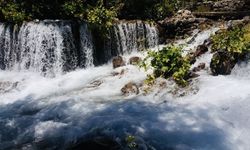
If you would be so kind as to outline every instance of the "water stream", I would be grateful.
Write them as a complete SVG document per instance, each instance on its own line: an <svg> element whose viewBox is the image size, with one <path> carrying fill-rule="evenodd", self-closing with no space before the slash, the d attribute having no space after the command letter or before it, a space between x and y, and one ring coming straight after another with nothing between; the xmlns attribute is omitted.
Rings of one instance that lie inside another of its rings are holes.
<svg viewBox="0 0 250 150"><path fill-rule="evenodd" d="M207 63L207 68L201 72L194 84L200 88L196 94L189 94L183 97L175 97L167 92L167 88L145 96L141 94L128 96L123 96L120 90L127 82L141 83L146 77L146 72L136 66L128 65L116 69L112 69L112 64L108 63L94 67L95 52L92 38L86 24L80 25L80 48L74 45L75 41L71 23L59 22L48 23L44 22L24 23L21 27L0 24L0 58L1 62L0 81L0 150L19 149L29 150L38 149L69 149L73 145L92 139L97 139L101 137L109 138L123 146L126 138L130 135L134 136L138 149L143 150L153 149L160 150L174 149L179 150L245 150L250 149L250 116L249 112L250 102L250 91L249 64L238 64L230 76L211 76L208 65L212 54L207 53L199 58L197 62L203 62ZM122 54L127 61L132 56L145 56L145 52L137 51L143 47L154 47L158 44L157 30L148 24L134 22L132 23L121 23L115 26L111 43L116 41L116 54ZM199 33L188 46L191 50L204 41L211 34L215 32L215 28ZM107 50L107 56L113 56L113 47ZM56 73L56 77L44 76L43 72L50 74ZM114 76L114 72L121 72L125 73ZM65 73L64 67L71 69ZM140 39L144 42L135 42ZM80 68L82 63L85 68ZM145 40L137 37L145 37Z"/></svg>

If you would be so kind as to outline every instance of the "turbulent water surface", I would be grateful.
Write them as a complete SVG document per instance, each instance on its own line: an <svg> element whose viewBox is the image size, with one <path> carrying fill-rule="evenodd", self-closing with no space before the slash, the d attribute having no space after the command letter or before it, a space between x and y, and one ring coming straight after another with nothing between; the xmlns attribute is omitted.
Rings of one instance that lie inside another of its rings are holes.
<svg viewBox="0 0 250 150"><path fill-rule="evenodd" d="M114 70L111 63L107 63L101 66L94 67L94 48L91 35L87 28L86 24L81 25L79 32L81 36L81 45L77 52L70 53L70 66L75 65L74 71L64 72L63 68L65 61L64 52L74 48L72 29L67 23L45 25L41 23L24 23L19 30L1 23L0 28L0 56L2 71L0 71L0 149L6 150L13 149L66 149L80 142L99 137L106 137L124 146L126 137L130 135L134 136L137 149L147 149L166 150L170 149L185 150L191 150L195 149L202 150L245 150L250 149L250 116L248 112L250 107L250 79L249 75L250 67L247 63L237 65L232 74L228 76L211 76L208 69L199 72L200 76L194 83L199 89L196 94L189 94L183 97L175 97L168 93L166 88L148 95L132 95L128 97L122 95L120 89L128 82L134 82L139 83L146 78L146 73L136 66L128 65ZM121 23L114 27L113 37L117 43L117 53L123 54L126 59L132 56L144 56L144 52L136 52L141 47L155 47L157 43L156 29L151 26L143 24L143 37L146 37L146 45L141 45L132 40L139 34L140 23ZM204 41L216 29L200 32L186 49L192 49ZM208 64L212 55L208 53L199 58L197 63L204 62ZM84 60L86 68L77 67L79 63L79 54ZM44 70L57 75L52 77L41 74ZM121 72L125 73L114 76L114 72ZM106 52L110 54L111 50Z"/></svg>

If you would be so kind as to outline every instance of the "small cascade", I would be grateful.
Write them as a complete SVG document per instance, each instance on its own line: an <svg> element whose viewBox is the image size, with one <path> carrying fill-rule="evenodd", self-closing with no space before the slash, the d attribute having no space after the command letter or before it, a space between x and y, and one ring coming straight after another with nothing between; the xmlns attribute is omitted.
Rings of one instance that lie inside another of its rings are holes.
<svg viewBox="0 0 250 150"><path fill-rule="evenodd" d="M15 50L16 44L12 39L16 36L12 36L16 33L13 32L13 26L9 24L0 24L0 57L0 69L7 69L11 67L13 62L14 61L15 61L14 57L16 56L16 52L15 54L13 50L14 48Z"/></svg>
<svg viewBox="0 0 250 150"><path fill-rule="evenodd" d="M45 25L45 23L44 22L40 23L35 23L31 22L29 23L25 23L21 26L20 31L18 37L18 42L20 54L20 59L19 64L17 64L18 69L23 70L30 70L36 72L45 72L49 74L57 73L61 73L63 71L62 68L63 64L62 55L62 50L64 49L63 40L63 28L60 28L58 25L54 24Z"/></svg>
<svg viewBox="0 0 250 150"><path fill-rule="evenodd" d="M57 74L62 74L63 72L73 70L78 67L88 67L93 65L93 48L91 35L86 23L80 26L79 33L73 29L78 26L74 23L69 21L58 21L47 20L43 21L35 22L30 22L24 23L20 26L9 24L0 24L0 69L5 70L25 71L26 70L33 72L38 72L47 76L54 76ZM77 40L80 39L80 42Z"/></svg>
<svg viewBox="0 0 250 150"><path fill-rule="evenodd" d="M159 43L159 35L158 31L156 27L149 24L145 24L146 32L146 42L147 42L146 44L148 48L152 48L157 46Z"/></svg>
<svg viewBox="0 0 250 150"><path fill-rule="evenodd" d="M137 51L138 50L140 51L148 48L152 48L158 45L158 32L155 26L151 26L150 24L142 22L143 21L134 21L132 22L121 22L114 26L114 34L116 45L117 45L119 54L130 53L133 51Z"/></svg>
<svg viewBox="0 0 250 150"><path fill-rule="evenodd" d="M105 40L103 52L103 55L98 59L104 59L104 63L105 62L109 60L114 56L126 54L130 54L131 52L140 51L157 46L159 44L158 41L159 41L158 36L158 31L156 27L148 23L141 21L121 21L117 23L111 28L111 29L109 33L109 38Z"/></svg>
<svg viewBox="0 0 250 150"><path fill-rule="evenodd" d="M94 60L93 55L93 50L94 48L92 38L91 32L88 29L88 28L87 24L81 24L80 27L80 40L81 44L80 45L80 49L82 50L84 57L83 61L84 60L85 60L84 65L86 67L92 67L93 65Z"/></svg>

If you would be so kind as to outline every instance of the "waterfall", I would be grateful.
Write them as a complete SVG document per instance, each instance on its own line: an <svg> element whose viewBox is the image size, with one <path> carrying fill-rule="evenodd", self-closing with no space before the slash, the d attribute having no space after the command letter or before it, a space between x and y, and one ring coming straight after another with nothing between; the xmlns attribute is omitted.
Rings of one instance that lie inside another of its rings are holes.
<svg viewBox="0 0 250 150"><path fill-rule="evenodd" d="M85 67L89 67L93 66L93 60L94 62L93 53L93 48L92 37L91 33L88 29L88 28L87 24L82 24L80 27L80 39L81 45L80 43L81 47L80 48L83 52L85 58L84 61L85 59L84 65Z"/></svg>
<svg viewBox="0 0 250 150"><path fill-rule="evenodd" d="M62 50L64 49L63 44L63 34L62 36L63 29L58 26L54 24L45 25L42 21L42 23L36 23L30 22L32 23L25 23L21 26L20 31L18 37L18 42L20 54L20 62L21 63L17 64L19 69L22 70L28 69L28 70L40 72L46 72L50 74L57 72L61 73L62 71L63 62L62 57Z"/></svg>
<svg viewBox="0 0 250 150"><path fill-rule="evenodd" d="M92 37L92 32L89 28L87 23L83 22L79 22L56 20L46 20L42 21L26 22L20 25L18 25L7 23L0 23L0 69L4 70L25 71L37 72L46 76L52 76L76 69L77 68L90 67L96 65L100 65L107 62L114 56L130 53L134 51L138 51L153 47L158 44L158 33L156 27L142 21L122 21L114 24L109 32L109 36L105 39L100 39ZM99 40L104 40L104 44L101 49L93 43Z"/></svg>
<svg viewBox="0 0 250 150"><path fill-rule="evenodd" d="M13 51L15 45L12 40L13 35L12 32L13 26L6 24L0 24L0 56L0 69L5 69L10 67L12 62L12 58L15 54L14 55Z"/></svg>
<svg viewBox="0 0 250 150"><path fill-rule="evenodd" d="M103 51L104 51L102 55L97 59L102 59L105 63L109 60L114 56L126 54L130 54L131 52L140 51L157 46L159 44L158 31L156 27L155 26L143 21L135 20L137 21L121 21L115 24L114 24L109 33L109 38L105 40Z"/></svg>
<svg viewBox="0 0 250 150"><path fill-rule="evenodd" d="M132 22L121 22L114 26L116 32L114 33L116 34L115 36L118 47L119 50L117 51L121 54L126 53L130 53L130 52L139 50L140 51L148 48L152 48L158 45L158 32L155 26L153 26L147 23L145 23L141 21L134 21Z"/></svg>

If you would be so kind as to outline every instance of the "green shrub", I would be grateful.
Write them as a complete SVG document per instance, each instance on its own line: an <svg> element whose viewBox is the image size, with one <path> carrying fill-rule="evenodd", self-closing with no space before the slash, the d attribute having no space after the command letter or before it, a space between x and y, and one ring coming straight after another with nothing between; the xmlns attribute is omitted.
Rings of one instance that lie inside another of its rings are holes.
<svg viewBox="0 0 250 150"><path fill-rule="evenodd" d="M229 29L225 29L221 30L213 36L212 37L212 51L215 52L215 53L212 58L210 65L211 70L213 75L217 75L221 74L222 75L226 75L230 74L236 63L240 61L245 60L247 55L250 51L250 26L249 24L245 26L241 25Z"/></svg>
<svg viewBox="0 0 250 150"><path fill-rule="evenodd" d="M66 16L72 17L73 16L75 18L82 20L85 18L86 18L87 11L86 13L87 8L86 4L83 2L81 1L83 0L76 0L74 1L67 1L62 5L62 9Z"/></svg>
<svg viewBox="0 0 250 150"><path fill-rule="evenodd" d="M93 28L99 32L105 35L106 35L109 29L113 24L114 22L117 18L117 8L113 7L108 8L104 7L103 1L101 0L99 0L97 6L93 7L90 7L87 11L87 22L88 22L92 25L92 29Z"/></svg>
<svg viewBox="0 0 250 150"><path fill-rule="evenodd" d="M212 51L215 52L220 50L221 51L226 51L232 54L236 54L236 55L244 53L248 51L249 51L248 45L249 43L249 37L248 37L250 32L245 29L242 27L235 27L231 29L223 29L221 30L211 38L212 40Z"/></svg>
<svg viewBox="0 0 250 150"><path fill-rule="evenodd" d="M182 56L182 48L173 46L167 46L169 47L165 47L161 50L156 52L157 51L150 51L149 50L148 55L143 61L142 66L146 69L150 66L154 69L153 75L149 75L147 81L149 82L159 77L168 78L172 77L177 84L181 86L185 86L188 85L188 81L187 81L190 68L190 63L188 59L188 58ZM148 61L149 59L149 64L147 63Z"/></svg>
<svg viewBox="0 0 250 150"><path fill-rule="evenodd" d="M138 148L138 143L137 145L135 136L130 135L126 137L126 141L127 145L130 150L137 150Z"/></svg>
<svg viewBox="0 0 250 150"><path fill-rule="evenodd" d="M0 1L0 14L1 12L4 18L3 19L8 21L18 23L23 21L24 20L29 20L30 18L30 16L26 14L25 13L23 10L21 10L19 5L11 1L6 2L2 1Z"/></svg>

